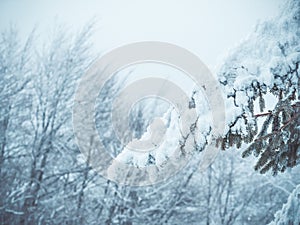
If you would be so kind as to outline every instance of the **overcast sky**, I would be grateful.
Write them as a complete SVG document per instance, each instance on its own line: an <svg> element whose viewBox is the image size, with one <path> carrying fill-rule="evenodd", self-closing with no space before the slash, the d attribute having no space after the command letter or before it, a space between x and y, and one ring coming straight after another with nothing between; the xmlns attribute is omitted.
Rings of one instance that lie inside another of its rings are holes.
<svg viewBox="0 0 300 225"><path fill-rule="evenodd" d="M280 0L192 0L147 0L112 0L108 1L100 0L92 0L80 1L68 0L64 1L56 0L48 1L26 0L0 0L0 25L1 31L8 27L9 23L16 24L21 30L21 34L25 35L32 29L34 25L38 25L39 32L46 35L50 28L53 28L55 21L62 22L76 29L81 27L94 16L98 19L97 28L94 37L94 46L96 51L105 52L111 49L124 44L137 41L149 40L164 41L179 45L188 49L196 54L213 70L222 55L226 54L227 50L233 47L250 33L256 23L271 17L278 13L278 6L284 1Z"/></svg>

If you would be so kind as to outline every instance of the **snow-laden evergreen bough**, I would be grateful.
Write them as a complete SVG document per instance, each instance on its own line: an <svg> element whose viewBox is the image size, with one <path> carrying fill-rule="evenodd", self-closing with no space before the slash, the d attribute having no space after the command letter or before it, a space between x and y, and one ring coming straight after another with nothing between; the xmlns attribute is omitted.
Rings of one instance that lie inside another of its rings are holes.
<svg viewBox="0 0 300 225"><path fill-rule="evenodd" d="M280 15L269 21L257 25L255 31L228 56L225 62L221 67L219 73L219 79L224 88L227 95L227 128L225 136L222 142L222 148L225 149L235 145L240 148L243 142L250 144L243 153L243 158L253 154L259 158L257 163L255 169L263 173L271 170L273 174L284 171L289 167L293 167L300 162L300 79L300 70L299 66L300 58L300 1L296 0L290 0L282 9Z"/></svg>
<svg viewBox="0 0 300 225"><path fill-rule="evenodd" d="M287 202L280 211L277 212L275 216L275 220L268 225L283 225L296 224L300 224L300 185L297 186L297 187L289 197Z"/></svg>

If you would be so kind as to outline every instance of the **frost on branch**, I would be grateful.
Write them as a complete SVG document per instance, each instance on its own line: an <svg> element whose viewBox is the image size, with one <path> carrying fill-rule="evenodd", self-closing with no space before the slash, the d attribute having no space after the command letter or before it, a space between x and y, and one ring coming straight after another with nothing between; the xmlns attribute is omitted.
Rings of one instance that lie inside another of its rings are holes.
<svg viewBox="0 0 300 225"><path fill-rule="evenodd" d="M300 224L300 185L298 185L294 191L291 194L288 199L287 203L283 205L283 208L275 214L275 220L271 223L268 225L285 225L296 224Z"/></svg>

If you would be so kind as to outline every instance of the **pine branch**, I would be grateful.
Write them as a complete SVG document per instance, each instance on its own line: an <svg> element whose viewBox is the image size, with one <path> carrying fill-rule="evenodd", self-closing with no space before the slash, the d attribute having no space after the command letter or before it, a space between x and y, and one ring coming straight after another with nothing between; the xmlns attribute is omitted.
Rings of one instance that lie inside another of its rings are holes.
<svg viewBox="0 0 300 225"><path fill-rule="evenodd" d="M263 140L268 138L274 135L279 134L279 132L283 130L285 128L292 122L297 118L300 116L300 115L295 115L289 119L287 123L286 123L282 126L276 131L273 132L261 137L254 140L255 142Z"/></svg>
<svg viewBox="0 0 300 225"><path fill-rule="evenodd" d="M265 113L255 114L254 117L256 118L266 116L272 114L272 111L269 111Z"/></svg>

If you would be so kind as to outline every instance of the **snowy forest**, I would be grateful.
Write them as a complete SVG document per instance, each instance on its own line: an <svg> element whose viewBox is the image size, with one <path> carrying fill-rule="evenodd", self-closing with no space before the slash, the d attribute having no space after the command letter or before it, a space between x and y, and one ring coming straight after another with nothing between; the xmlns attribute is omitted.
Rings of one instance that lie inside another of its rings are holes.
<svg viewBox="0 0 300 225"><path fill-rule="evenodd" d="M94 26L93 21L74 33L58 25L52 37L42 43L42 48L36 48L41 41L35 28L25 40L19 36L17 27L11 25L1 32L0 45L0 224L7 225L61 224L76 225L120 224L125 225L146 224L245 225L300 225L300 23L300 0L286 0L279 14L270 20L259 22L251 33L236 46L232 47L219 66L216 74L224 97L226 116L226 127L223 136L218 139L219 152L213 162L203 172L198 170L202 150L206 147L210 129L205 116L206 112L202 112L195 126L199 133L194 149L195 155L187 166L171 178L163 182L147 186L139 186L122 185L106 179L98 174L89 164L90 158L83 156L76 142L72 122L73 99L80 79L98 56L91 51ZM98 130L106 136L105 145L117 159L134 166L145 166L159 163L156 157L161 152L146 156L144 163L123 151L109 134L105 134L109 129L109 117L112 100L123 84L118 77L113 77L101 92L96 104L97 111L96 120ZM144 102L134 110L130 125L136 139L142 138L153 118L160 116L167 124L166 139L171 142L163 146L162 151L173 147L172 141L182 143L181 137L174 134L178 124L176 112L166 105L161 104L158 110L156 102L151 102L146 106ZM198 100L194 91L190 97L192 102Z"/></svg>

